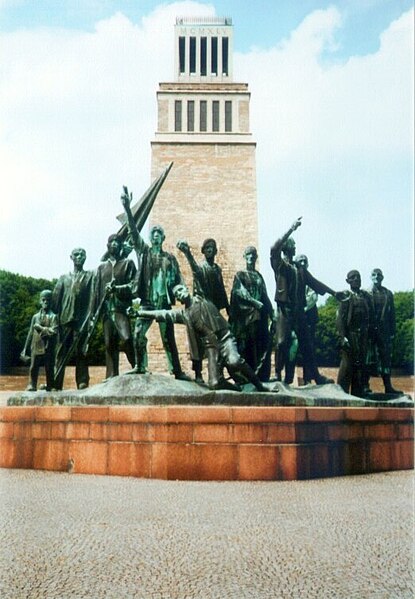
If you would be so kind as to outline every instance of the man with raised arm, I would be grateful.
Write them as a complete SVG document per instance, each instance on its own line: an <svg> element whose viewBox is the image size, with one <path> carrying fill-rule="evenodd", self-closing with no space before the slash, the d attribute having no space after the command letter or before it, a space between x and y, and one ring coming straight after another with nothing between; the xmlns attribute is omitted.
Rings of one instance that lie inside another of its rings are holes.
<svg viewBox="0 0 415 599"><path fill-rule="evenodd" d="M132 243L137 255L138 269L135 289L135 293L140 299L141 308L147 310L157 309L170 310L175 301L172 287L183 282L178 262L175 256L163 250L163 244L165 237L163 228L158 225L152 227L150 231L150 246L143 240L134 220L130 207L131 197L126 191L120 198L126 215ZM174 332L173 322L167 321L159 323L160 334L170 373L180 380L189 380L181 368ZM152 321L137 319L134 333L135 367L130 373L136 373L141 374L147 372L148 363L147 342L147 333Z"/></svg>
<svg viewBox="0 0 415 599"><path fill-rule="evenodd" d="M294 258L296 251L296 245L291 235L301 224L301 216L292 225L282 238L278 239L271 248L270 261L275 276L276 286L275 298L277 305L277 345L276 372L277 380L281 380L281 371L289 361L288 357L292 340L292 330L296 334L300 350L310 378L318 384L333 383L332 379L327 378L319 373L314 350L311 342L305 317L306 295L306 285L322 296L327 293L339 298L342 296L323 283L314 278L307 269L297 267L294 262ZM285 383L292 384L294 372L288 374L286 369Z"/></svg>
<svg viewBox="0 0 415 599"><path fill-rule="evenodd" d="M191 268L193 276L193 294L209 300L220 310L225 309L229 316L229 303L223 280L222 271L219 265L214 261L217 254L217 246L216 241L212 238L208 238L203 242L201 251L204 256L204 259L201 264L197 263L193 256L188 243L184 240L177 241L177 247L185 256ZM195 378L196 382L203 382L202 373L202 364L203 352L201 348L195 348L193 352L192 367L195 373Z"/></svg>

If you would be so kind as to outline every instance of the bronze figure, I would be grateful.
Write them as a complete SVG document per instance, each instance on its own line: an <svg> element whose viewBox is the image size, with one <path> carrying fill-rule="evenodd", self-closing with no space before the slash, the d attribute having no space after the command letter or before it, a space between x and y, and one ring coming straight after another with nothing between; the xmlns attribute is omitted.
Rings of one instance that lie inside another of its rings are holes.
<svg viewBox="0 0 415 599"><path fill-rule="evenodd" d="M73 248L70 257L73 263L73 271L60 277L54 288L52 298L52 307L58 316L59 324L59 329L56 353L55 378L55 388L60 391L63 386L66 365L72 357L75 357L75 376L78 389L88 388L89 382L89 373L87 360L83 347L87 332L94 286L94 273L83 269L87 254L83 248Z"/></svg>
<svg viewBox="0 0 415 599"><path fill-rule="evenodd" d="M225 389L240 390L238 386L228 383L222 376L219 361L228 369L234 379L240 380L241 377L248 382L252 383L258 391L268 391L251 368L239 354L235 339L231 333L229 325L212 302L198 296L191 296L185 285L177 285L174 289L175 296L183 305L184 309L172 310L139 311L138 316L143 319L155 319L160 322L167 322L185 324L188 330L188 337L202 340L208 360L208 386L212 389Z"/></svg>
<svg viewBox="0 0 415 599"><path fill-rule="evenodd" d="M46 391L51 391L54 387L54 371L56 339L58 328L58 318L51 308L52 294L52 290L43 290L40 294L40 310L33 315L24 347L21 354L23 361L27 357L30 349L29 384L26 391L36 391L40 367L44 366L46 377Z"/></svg>

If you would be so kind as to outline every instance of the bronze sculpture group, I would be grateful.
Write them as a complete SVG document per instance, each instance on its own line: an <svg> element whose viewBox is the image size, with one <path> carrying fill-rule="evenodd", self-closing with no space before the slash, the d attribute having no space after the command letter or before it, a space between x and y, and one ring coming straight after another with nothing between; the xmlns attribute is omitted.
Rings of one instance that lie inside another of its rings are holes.
<svg viewBox="0 0 415 599"><path fill-rule="evenodd" d="M160 225L150 230L150 244L145 243L140 233L143 220L137 221L137 208L131 206L132 197L125 187L121 199L125 214L123 229L108 238L106 253L96 271L84 271L86 252L82 247L72 250L73 271L60 277L53 291L43 290L40 296L41 309L33 316L22 357L30 355L30 379L27 390L36 391L40 365L44 365L46 373L46 390L63 389L65 366L74 359L77 389L85 389L89 384L87 357L88 343L98 320L102 319L105 347L107 380L119 374L119 351L124 351L132 368L127 374L144 374L148 372L147 332L153 321L157 322L170 373L180 380L191 380L182 370L174 332L174 324L185 324L187 332L189 352L196 383L203 384L203 360L207 359L208 387L213 390L224 389L240 390L244 383L250 383L260 392L270 390L263 384L272 381L293 382L298 349L302 354L304 383L326 384L335 382L323 376L318 370L315 349L315 331L318 315L316 303L318 295L330 294L339 301L337 321L341 359L337 382L346 392L361 397L368 397L370 376L377 365L383 378L386 393L400 393L392 387L390 371L392 344L395 328L393 294L382 285L383 275L380 269L373 269L371 291L362 291L359 271L353 270L347 274L348 291L336 292L310 274L306 255L296 256L296 245L291 235L301 224L301 218L297 219L286 233L272 245L270 257L276 285L275 299L277 308L275 313L263 278L256 268L258 254L255 247L249 246L244 250L245 268L235 274L229 301L223 280L221 268L215 261L218 250L215 239L207 238L202 245L203 261L198 265L186 240L178 240L177 247L189 263L193 278L193 295L188 291L175 256L163 249L164 231ZM271 357L275 352L275 377L271 377ZM128 255L133 249L136 255L136 264ZM182 305L182 309L172 309L177 299Z"/></svg>

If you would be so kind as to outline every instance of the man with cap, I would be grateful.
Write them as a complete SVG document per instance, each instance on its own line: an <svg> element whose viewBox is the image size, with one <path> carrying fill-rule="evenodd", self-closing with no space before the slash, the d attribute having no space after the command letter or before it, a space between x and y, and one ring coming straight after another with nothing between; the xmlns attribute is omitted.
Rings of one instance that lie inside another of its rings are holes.
<svg viewBox="0 0 415 599"><path fill-rule="evenodd" d="M209 300L220 310L225 309L229 316L229 303L224 284L221 267L214 261L218 251L215 239L211 238L206 238L202 244L201 251L205 258L199 265L194 258L187 241L181 239L177 243L177 247L185 256L191 268L193 277L193 294ZM195 373L195 380L198 382L203 382L202 373L202 367L203 349L200 347L198 351L195 347L193 354L192 367Z"/></svg>

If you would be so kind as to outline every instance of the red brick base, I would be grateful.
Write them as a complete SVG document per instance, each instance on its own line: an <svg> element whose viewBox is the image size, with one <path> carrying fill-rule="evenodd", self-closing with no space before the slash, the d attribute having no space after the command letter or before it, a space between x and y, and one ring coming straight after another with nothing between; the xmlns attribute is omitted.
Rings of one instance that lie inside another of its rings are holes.
<svg viewBox="0 0 415 599"><path fill-rule="evenodd" d="M405 408L346 408L175 406L164 407L147 406L103 407L0 407L0 467L67 471L69 462L73 461L73 472L80 473L119 475L172 480L292 480L366 473L413 468L414 459L413 431L413 410Z"/></svg>

